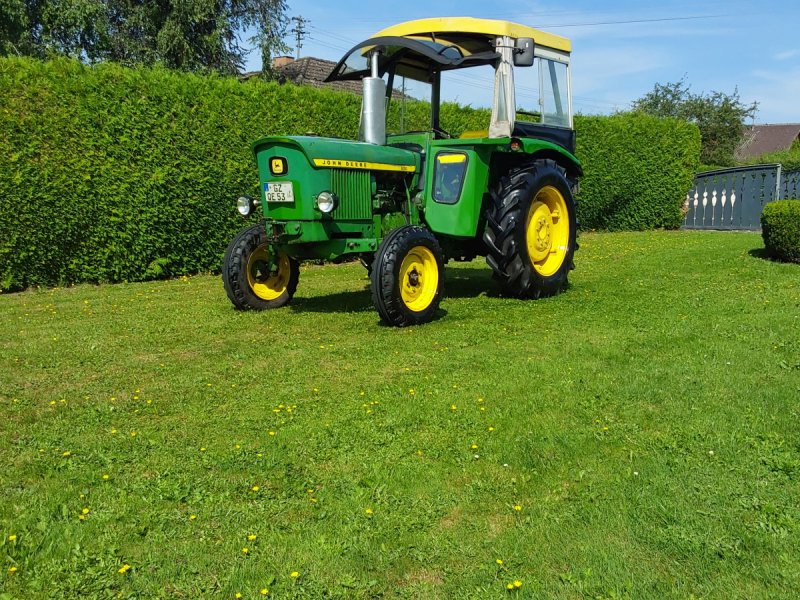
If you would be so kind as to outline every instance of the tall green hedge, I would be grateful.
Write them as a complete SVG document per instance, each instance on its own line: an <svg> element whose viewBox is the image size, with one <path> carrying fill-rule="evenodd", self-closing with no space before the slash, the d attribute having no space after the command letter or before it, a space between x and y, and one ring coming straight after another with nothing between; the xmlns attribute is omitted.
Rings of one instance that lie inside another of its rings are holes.
<svg viewBox="0 0 800 600"><path fill-rule="evenodd" d="M680 208L692 184L699 164L700 134L696 126L681 121L631 113L626 113L609 117L579 117L576 124L577 134L577 156L581 160L585 173L581 186L579 214L583 227L595 229L624 230L643 230L657 228L678 228L682 220Z"/></svg>
<svg viewBox="0 0 800 600"><path fill-rule="evenodd" d="M138 280L217 269L224 247L243 223L234 210L234 199L242 193L255 192L257 177L250 150L251 141L263 135L305 133L352 138L357 134L360 99L354 95L304 87L177 73L161 69L128 69L110 63L89 67L67 59L48 62L11 58L0 59L0 290L16 290L30 285L81 282ZM585 227L621 229L678 226L681 201L689 187L699 152L699 133L689 125L640 116L577 118L578 152L587 173L581 185L581 216ZM489 111L446 104L442 111L442 122L454 133L487 127ZM404 107L406 129L427 127L427 104L412 101ZM394 101L389 116L390 130L399 124L400 106Z"/></svg>

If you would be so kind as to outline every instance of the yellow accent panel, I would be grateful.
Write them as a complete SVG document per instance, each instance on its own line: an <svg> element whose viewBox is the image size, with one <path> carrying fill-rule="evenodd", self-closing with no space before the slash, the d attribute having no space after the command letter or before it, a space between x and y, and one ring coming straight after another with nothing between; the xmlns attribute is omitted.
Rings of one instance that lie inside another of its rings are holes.
<svg viewBox="0 0 800 600"><path fill-rule="evenodd" d="M441 153L436 156L437 162L441 164L449 164L462 163L466 161L466 154L445 154Z"/></svg>
<svg viewBox="0 0 800 600"><path fill-rule="evenodd" d="M566 257L570 234L569 229L569 218L565 199L559 190L552 186L545 186L538 191L529 209L526 224L526 243L529 257L535 270L542 276L550 276L556 273L562 265Z"/></svg>
<svg viewBox="0 0 800 600"><path fill-rule="evenodd" d="M514 38L529 37L534 39L535 44L541 46L564 52L571 52L571 42L566 38L519 24L506 21L490 19L480 19L469 17L442 17L415 20L391 26L380 31L370 37L393 36L403 37L433 33L465 33L482 34L493 37L506 36Z"/></svg>
<svg viewBox="0 0 800 600"><path fill-rule="evenodd" d="M401 265L399 279L401 298L404 304L411 310L415 312L420 312L428 308L434 300L439 284L439 271L435 256L429 248L421 245L412 248L406 255Z"/></svg>
<svg viewBox="0 0 800 600"><path fill-rule="evenodd" d="M396 165L381 163L377 163L362 161L358 161L334 159L322 159L318 158L313 160L316 167L320 167L354 169L391 171L410 172L414 172L416 167L405 165Z"/></svg>
<svg viewBox="0 0 800 600"><path fill-rule="evenodd" d="M474 130L470 131L465 131L458 137L461 139L488 138L489 134L488 130Z"/></svg>

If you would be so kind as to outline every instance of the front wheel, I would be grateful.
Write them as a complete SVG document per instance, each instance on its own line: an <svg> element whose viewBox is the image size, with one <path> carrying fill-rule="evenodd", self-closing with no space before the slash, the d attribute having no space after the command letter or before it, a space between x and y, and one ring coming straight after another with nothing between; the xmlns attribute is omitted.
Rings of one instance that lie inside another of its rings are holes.
<svg viewBox="0 0 800 600"><path fill-rule="evenodd" d="M384 322L399 327L421 324L433 320L438 309L443 289L444 264L442 251L436 239L429 230L416 226L403 226L393 231L384 239L375 256L371 272L371 283L373 304Z"/></svg>
<svg viewBox="0 0 800 600"><path fill-rule="evenodd" d="M254 225L238 234L229 245L224 256L222 268L222 276L225 290L229 298L236 308L242 310L262 310L281 307L288 303L295 293L299 279L299 263L284 253L275 253L269 245L264 228L260 225Z"/></svg>
<svg viewBox="0 0 800 600"><path fill-rule="evenodd" d="M487 249L487 261L506 294L521 298L536 298L557 294L566 287L569 270L573 267L573 256L576 246L576 211L570 185L562 168L552 160L537 160L529 165L512 171L501 179L492 191L492 204L486 214L487 224L483 239Z"/></svg>

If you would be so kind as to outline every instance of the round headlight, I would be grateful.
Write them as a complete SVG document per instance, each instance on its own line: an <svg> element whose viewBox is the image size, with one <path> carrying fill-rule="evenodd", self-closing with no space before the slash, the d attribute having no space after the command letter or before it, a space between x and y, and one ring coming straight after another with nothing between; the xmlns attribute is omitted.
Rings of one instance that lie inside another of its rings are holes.
<svg viewBox="0 0 800 600"><path fill-rule="evenodd" d="M251 199L246 196L242 196L237 199L237 211L243 216L248 216L251 212L253 208L253 204Z"/></svg>
<svg viewBox="0 0 800 600"><path fill-rule="evenodd" d="M326 191L320 193L317 197L316 201L317 207L321 212L325 213L329 213L334 210L336 202L335 201L335 196L331 193Z"/></svg>

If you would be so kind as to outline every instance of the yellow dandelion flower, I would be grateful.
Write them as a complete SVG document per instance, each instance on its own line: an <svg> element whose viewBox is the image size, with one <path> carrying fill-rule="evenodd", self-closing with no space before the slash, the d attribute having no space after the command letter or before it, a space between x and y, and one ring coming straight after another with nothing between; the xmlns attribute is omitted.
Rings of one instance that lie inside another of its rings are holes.
<svg viewBox="0 0 800 600"><path fill-rule="evenodd" d="M81 521L85 521L86 517L84 516L86 515L80 514L79 513L78 518Z"/></svg>
<svg viewBox="0 0 800 600"><path fill-rule="evenodd" d="M499 565L503 565L503 560L498 558L495 562Z"/></svg>
<svg viewBox="0 0 800 600"><path fill-rule="evenodd" d="M275 436L276 434L276 432L274 431L270 431L267 433L271 436Z"/></svg>
<svg viewBox="0 0 800 600"><path fill-rule="evenodd" d="M8 570L8 574L11 575L15 573L18 570L16 566L11 566Z"/></svg>
<svg viewBox="0 0 800 600"><path fill-rule="evenodd" d="M197 519L197 515L193 514L189 516L189 520L192 521Z"/></svg>
<svg viewBox="0 0 800 600"><path fill-rule="evenodd" d="M201 447L200 450L200 452L205 452L206 450L206 448L205 447Z"/></svg>
<svg viewBox="0 0 800 600"><path fill-rule="evenodd" d="M244 554L248 554L249 552L249 548L245 547L242 548L242 553Z"/></svg>
<svg viewBox="0 0 800 600"><path fill-rule="evenodd" d="M513 582L513 586L516 588L520 588L522 585L522 581L518 580L516 580Z"/></svg>
<svg viewBox="0 0 800 600"><path fill-rule="evenodd" d="M261 488L257 485L255 485L250 489L254 492L258 492L260 489Z"/></svg>
<svg viewBox="0 0 800 600"><path fill-rule="evenodd" d="M263 596L265 596L269 594L269 590L267 588L263 588L260 590L260 594Z"/></svg>
<svg viewBox="0 0 800 600"><path fill-rule="evenodd" d="M240 599L242 598L242 594L240 592L236 592L234 596L236 599Z"/></svg>
<svg viewBox="0 0 800 600"><path fill-rule="evenodd" d="M495 430L496 429L492 426L490 426L489 428L488 426L488 431L491 432Z"/></svg>
<svg viewBox="0 0 800 600"><path fill-rule="evenodd" d="M14 542L17 538L17 535L15 534L10 534L8 537L8 541Z"/></svg>
<svg viewBox="0 0 800 600"><path fill-rule="evenodd" d="M294 571L290 573L290 577L295 579L299 577L300 573L296 571Z"/></svg>
<svg viewBox="0 0 800 600"><path fill-rule="evenodd" d="M50 405L55 405L56 403L56 401L54 400L52 401L50 401Z"/></svg>
<svg viewBox="0 0 800 600"><path fill-rule="evenodd" d="M257 535L255 534L251 534L247 536L248 541L254 541L257 539Z"/></svg>
<svg viewBox="0 0 800 600"><path fill-rule="evenodd" d="M312 497L311 499L310 497L310 501L313 503L317 503L317 499Z"/></svg>
<svg viewBox="0 0 800 600"><path fill-rule="evenodd" d="M509 590L513 590L514 588L513 582L512 584L511 582L507 584L506 587Z"/></svg>
<svg viewBox="0 0 800 600"><path fill-rule="evenodd" d="M370 515L374 514L373 513L373 510L370 508L366 508L365 510L365 514Z"/></svg>
<svg viewBox="0 0 800 600"><path fill-rule="evenodd" d="M107 480L111 477L107 474L103 474L102 477L103 480Z"/></svg>
<svg viewBox="0 0 800 600"><path fill-rule="evenodd" d="M240 444L235 444L235 449L239 449L241 448Z"/></svg>
<svg viewBox="0 0 800 600"><path fill-rule="evenodd" d="M478 445L476 444L472 444L471 446L471 450L472 448L473 450L478 448Z"/></svg>
<svg viewBox="0 0 800 600"><path fill-rule="evenodd" d="M118 569L118 573L120 574L124 574L128 572L130 569L131 568L129 564L125 564L120 568Z"/></svg>
<svg viewBox="0 0 800 600"><path fill-rule="evenodd" d="M151 403L152 405L152 399L148 399L147 401L146 399L146 404L150 405Z"/></svg>
<svg viewBox="0 0 800 600"><path fill-rule="evenodd" d="M68 457L71 456L71 452L70 451L66 451L62 453L63 458L64 457Z"/></svg>
<svg viewBox="0 0 800 600"><path fill-rule="evenodd" d="M454 404L451 404L451 410L455 411L457 408L458 407Z"/></svg>
<svg viewBox="0 0 800 600"><path fill-rule="evenodd" d="M522 506L518 504L517 504L513 507L515 511L520 511L522 510Z"/></svg>
<svg viewBox="0 0 800 600"><path fill-rule="evenodd" d="M83 508L81 512L85 515L89 514L90 510L89 508Z"/></svg>
<svg viewBox="0 0 800 600"><path fill-rule="evenodd" d="M112 428L110 432L112 434L116 434L118 432L117 429Z"/></svg>
<svg viewBox="0 0 800 600"><path fill-rule="evenodd" d="M133 398L134 400L138 400L139 398L139 396L138 395L134 395Z"/></svg>
<svg viewBox="0 0 800 600"><path fill-rule="evenodd" d="M131 437L136 437L137 433L136 431L131 431L130 434Z"/></svg>

